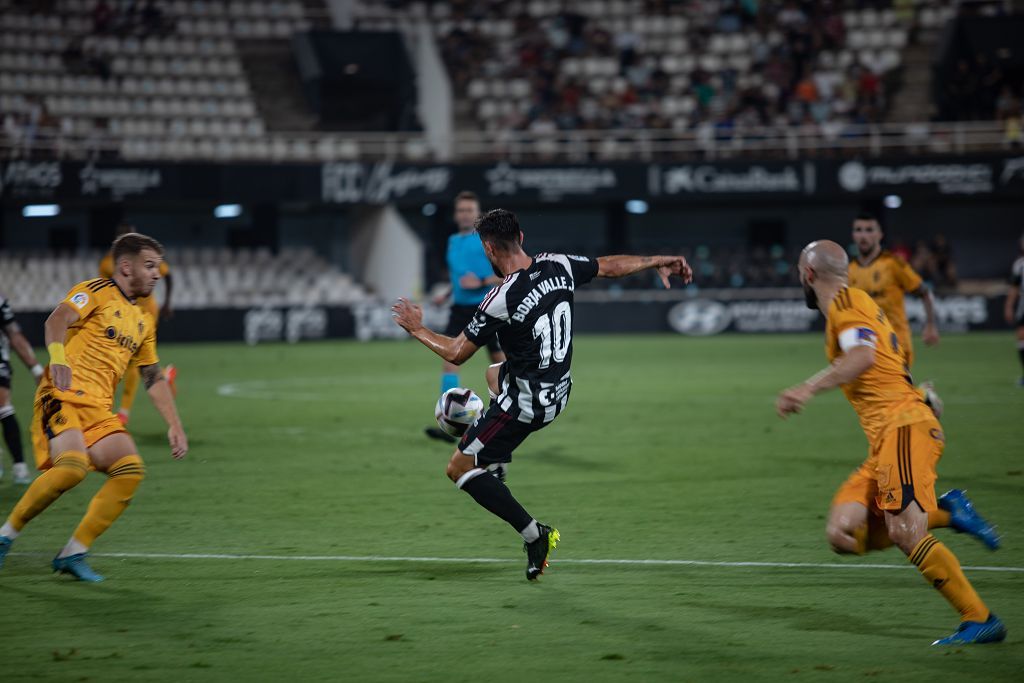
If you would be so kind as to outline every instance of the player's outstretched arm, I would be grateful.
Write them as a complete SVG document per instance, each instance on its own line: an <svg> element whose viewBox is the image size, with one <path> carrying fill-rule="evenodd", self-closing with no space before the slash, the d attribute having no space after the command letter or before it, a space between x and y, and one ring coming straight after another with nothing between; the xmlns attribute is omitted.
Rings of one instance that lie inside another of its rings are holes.
<svg viewBox="0 0 1024 683"><path fill-rule="evenodd" d="M670 287L669 277L675 275L681 278L686 285L692 281L692 271L684 256L648 256L614 255L598 257L598 277L611 278L624 277L643 270L656 269L666 289Z"/></svg>
<svg viewBox="0 0 1024 683"><path fill-rule="evenodd" d="M43 374L43 369L36 358L34 351L32 347L16 322L12 322L5 327L3 331L6 333L12 346L27 368L29 368L38 384Z"/></svg>
<svg viewBox="0 0 1024 683"><path fill-rule="evenodd" d="M922 333L922 340L926 345L931 346L938 344L939 340L939 334L935 309L934 296L930 288L926 285L922 284L913 294L921 298L925 310L926 318L925 324Z"/></svg>
<svg viewBox="0 0 1024 683"><path fill-rule="evenodd" d="M173 283L173 276L168 272L163 278L166 289L166 296L164 304L159 313L162 320L170 319L173 315L172 301Z"/></svg>
<svg viewBox="0 0 1024 683"><path fill-rule="evenodd" d="M460 365L470 358L479 347L469 341L463 332L454 338L434 332L423 326L422 321L422 310L420 306L414 304L403 298L399 298L392 308L392 315L398 325L436 354L446 361L455 365Z"/></svg>
<svg viewBox="0 0 1024 683"><path fill-rule="evenodd" d="M164 378L162 370L158 364L153 364L138 367L147 391L154 405L169 427L168 436L172 456L176 459L184 458L188 451L188 441L178 414L171 390Z"/></svg>
<svg viewBox="0 0 1024 683"><path fill-rule="evenodd" d="M1004 318L1007 324L1013 325L1015 318L1015 313L1019 291L1019 285L1011 285L1007 295L1004 307Z"/></svg>
<svg viewBox="0 0 1024 683"><path fill-rule="evenodd" d="M65 303L61 303L54 310L47 319L44 326L44 337L50 357L50 364L51 378L55 387L60 390L67 390L71 388L72 380L72 369L67 365L64 353L64 342L68 328L81 318L77 310Z"/></svg>
<svg viewBox="0 0 1024 683"><path fill-rule="evenodd" d="M856 346L845 353L829 366L802 383L781 392L777 398L776 405L777 414L783 418L792 413L798 413L807 402L815 395L852 381L869 369L875 363L875 349L869 346Z"/></svg>

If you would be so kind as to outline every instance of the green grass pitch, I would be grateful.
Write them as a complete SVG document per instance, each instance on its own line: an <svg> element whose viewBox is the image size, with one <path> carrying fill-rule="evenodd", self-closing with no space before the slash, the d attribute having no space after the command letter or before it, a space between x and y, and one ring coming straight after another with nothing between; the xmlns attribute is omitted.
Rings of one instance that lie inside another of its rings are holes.
<svg viewBox="0 0 1024 683"><path fill-rule="evenodd" d="M179 402L192 448L185 462L171 461L160 419L142 396L131 426L150 472L127 513L96 545L93 566L109 580L92 586L49 574L49 560L67 538L102 479L95 474L26 527L0 575L0 681L15 681L644 681L1020 681L1024 655L1024 391L1013 385L1020 371L1011 334L947 336L936 349L917 348L917 379L935 378L947 402L947 443L938 488L963 487L1004 532L1004 549L994 553L948 529L935 532L969 566L1018 568L1014 571L967 571L979 592L1008 625L1011 635L1003 645L936 650L929 642L954 630L957 616L895 549L863 558L836 557L827 550L822 526L833 491L864 456L866 447L854 414L838 392L817 398L804 413L783 423L773 413L774 394L825 365L819 335L690 339L674 336L580 336L575 345L573 394L566 414L523 444L510 469L510 486L531 513L562 530L562 544L539 583L527 583L518 535L455 489L443 474L451 447L427 440L441 362L416 343L330 342L272 346L200 345L162 347L162 359L180 366ZM794 563L792 567L577 562L608 559ZM15 377L16 405L26 433L31 408L30 377L20 368ZM484 392L482 353L462 370L464 383ZM355 560L367 556L490 559L497 562ZM7 514L19 494L6 477L0 487L0 514Z"/></svg>

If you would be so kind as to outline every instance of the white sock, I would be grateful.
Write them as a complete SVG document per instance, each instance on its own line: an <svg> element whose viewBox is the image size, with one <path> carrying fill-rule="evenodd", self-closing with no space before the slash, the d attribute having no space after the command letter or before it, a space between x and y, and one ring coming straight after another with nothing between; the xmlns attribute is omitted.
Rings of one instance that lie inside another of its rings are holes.
<svg viewBox="0 0 1024 683"><path fill-rule="evenodd" d="M525 542L531 543L539 539L540 534L537 521L533 518L531 521L520 533Z"/></svg>
<svg viewBox="0 0 1024 683"><path fill-rule="evenodd" d="M0 536L4 536L12 540L16 539L20 534L20 532L14 529L8 520L0 529Z"/></svg>
<svg viewBox="0 0 1024 683"><path fill-rule="evenodd" d="M72 537L60 552L57 557L62 558L77 554L85 553L89 550L86 546Z"/></svg>

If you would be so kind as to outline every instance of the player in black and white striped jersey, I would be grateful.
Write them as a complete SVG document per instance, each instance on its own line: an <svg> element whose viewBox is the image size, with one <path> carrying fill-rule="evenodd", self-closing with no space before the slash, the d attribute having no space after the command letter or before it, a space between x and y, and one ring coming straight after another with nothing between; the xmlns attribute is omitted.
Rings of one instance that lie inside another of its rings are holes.
<svg viewBox="0 0 1024 683"><path fill-rule="evenodd" d="M1010 281L1010 286L1005 304L1004 314L1007 323L1016 326L1017 346L1022 365L1024 369L1024 236L1021 236L1018 244L1019 248L1019 255L1012 267ZM1024 370L1022 375L1017 384L1024 389Z"/></svg>
<svg viewBox="0 0 1024 683"><path fill-rule="evenodd" d="M28 485L32 479L27 465L24 461L22 438L14 407L11 401L11 385L12 371L9 352L12 347L32 373L38 385L44 371L36 358L32 347L21 330L8 300L0 293L0 429L13 461L13 484ZM0 459L0 477L3 473L3 463Z"/></svg>
<svg viewBox="0 0 1024 683"><path fill-rule="evenodd" d="M542 573L549 553L558 539L558 532L529 515L499 478L485 475L488 467L508 463L516 447L531 433L551 423L566 406L572 385L571 374L574 289L596 277L620 277L655 268L667 288L672 274L689 283L693 273L682 256L605 256L594 259L560 254L527 255L522 249L523 235L515 214L498 208L485 214L477 221L477 231L496 274L505 280L488 294L464 330L456 337L444 336L423 327L421 308L401 298L392 308L397 323L444 360L460 365L496 333L507 356L497 375L496 394L484 416L466 432L448 464L446 475L483 507L510 524L522 535L528 557L527 578L533 580Z"/></svg>

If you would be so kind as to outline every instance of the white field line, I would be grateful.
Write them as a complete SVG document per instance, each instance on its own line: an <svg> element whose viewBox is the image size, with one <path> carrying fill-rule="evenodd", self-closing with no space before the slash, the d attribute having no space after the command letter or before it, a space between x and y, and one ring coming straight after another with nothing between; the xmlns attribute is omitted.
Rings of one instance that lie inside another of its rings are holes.
<svg viewBox="0 0 1024 683"><path fill-rule="evenodd" d="M362 562L435 563L459 564L514 563L522 562L521 558L496 558L401 556L292 555L238 554L214 553L166 553L111 552L90 554L97 558L192 560L230 560L328 562L353 563ZM593 559L559 558L551 557L550 564L575 565L660 566L783 569L896 570L915 569L909 564L863 564L744 561L720 561L653 559ZM963 566L964 570L1012 573L1024 573L1024 567L1000 566ZM42 553L23 553L11 552L11 556L38 556Z"/></svg>

